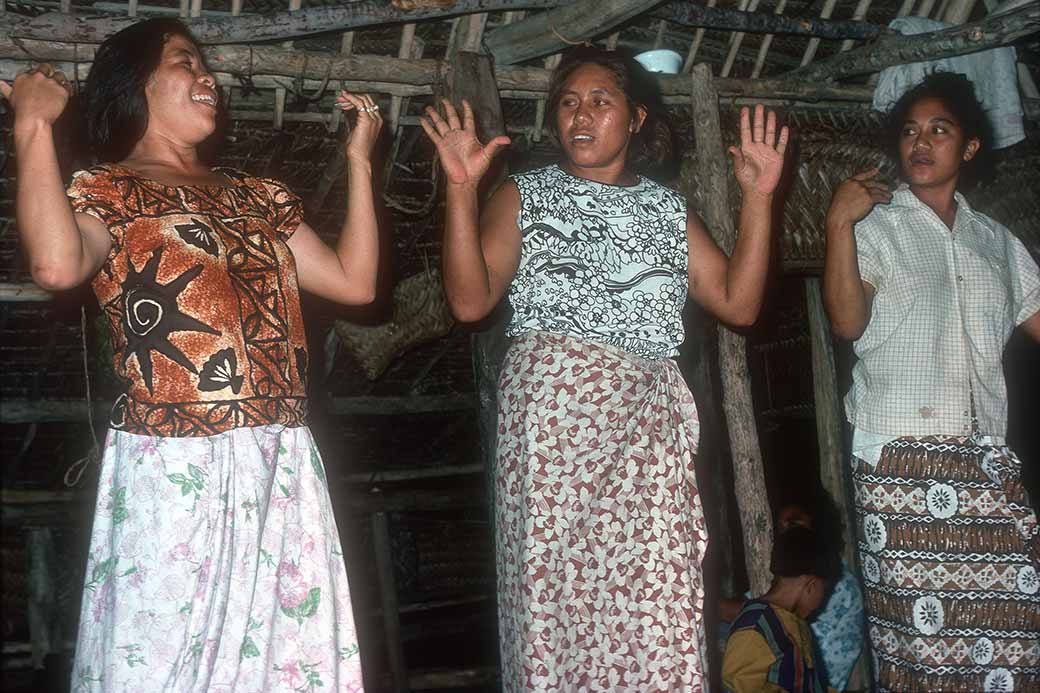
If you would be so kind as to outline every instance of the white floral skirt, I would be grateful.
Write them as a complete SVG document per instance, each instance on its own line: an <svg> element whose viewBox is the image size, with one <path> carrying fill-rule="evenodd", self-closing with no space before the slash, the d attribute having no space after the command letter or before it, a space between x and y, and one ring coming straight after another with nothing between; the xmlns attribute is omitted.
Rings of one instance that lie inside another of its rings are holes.
<svg viewBox="0 0 1040 693"><path fill-rule="evenodd" d="M344 563L322 463L309 429L272 426L236 429L207 438L159 438L109 431L104 452L88 560L72 684L72 691L187 692L362 691L361 664Z"/></svg>

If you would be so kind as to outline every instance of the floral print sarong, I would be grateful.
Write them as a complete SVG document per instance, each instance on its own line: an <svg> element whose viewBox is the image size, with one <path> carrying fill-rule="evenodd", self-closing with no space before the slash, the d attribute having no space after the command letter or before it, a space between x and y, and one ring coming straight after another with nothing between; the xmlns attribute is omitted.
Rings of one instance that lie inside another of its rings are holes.
<svg viewBox="0 0 1040 693"><path fill-rule="evenodd" d="M110 431L105 448L87 570L72 685L72 691L183 692L362 691L360 658L344 564L321 459L307 427L267 426L235 429L209 437L165 438Z"/></svg>
<svg viewBox="0 0 1040 693"><path fill-rule="evenodd" d="M693 467L699 427L694 401L673 360L649 360L613 347L535 330L518 337L508 351L500 380L496 510L498 587L503 687L508 691L701 691L705 685L702 560L708 541Z"/></svg>

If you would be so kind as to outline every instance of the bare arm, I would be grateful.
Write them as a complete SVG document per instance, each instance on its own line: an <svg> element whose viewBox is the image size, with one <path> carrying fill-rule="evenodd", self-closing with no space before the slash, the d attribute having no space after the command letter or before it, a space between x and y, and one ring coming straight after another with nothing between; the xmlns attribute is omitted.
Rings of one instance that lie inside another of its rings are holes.
<svg viewBox="0 0 1040 693"><path fill-rule="evenodd" d="M1022 328L1035 342L1040 343L1040 310L1020 324Z"/></svg>
<svg viewBox="0 0 1040 693"><path fill-rule="evenodd" d="M368 95L356 95L343 91L337 101L341 109L357 111L357 122L347 146L348 178L348 209L335 249L328 247L306 222L295 231L288 243L296 261L300 288L338 303L357 305L373 302L376 293L379 247L378 227L375 209L371 154L382 125L382 119L375 104Z"/></svg>
<svg viewBox="0 0 1040 693"><path fill-rule="evenodd" d="M878 172L874 169L854 175L835 189L826 219L826 251L823 284L823 299L834 333L841 338L855 340L861 336L869 322L875 287L861 278L854 229L855 223L865 217L877 203L887 204L891 199L891 192L888 187L874 179Z"/></svg>
<svg viewBox="0 0 1040 693"><path fill-rule="evenodd" d="M29 260L32 277L40 287L50 290L70 289L87 281L95 275L109 254L111 241L107 230L100 221L88 215L74 213L65 192L53 138L53 124L64 109L71 91L62 73L53 71L49 65L42 65L34 70L18 76L13 86L0 81L0 93L10 101L15 111L14 136L18 170L16 189L17 228Z"/></svg>
<svg viewBox="0 0 1040 693"><path fill-rule="evenodd" d="M500 301L519 264L521 237L516 221L520 203L519 192L514 183L508 182L493 194L483 214L479 217L478 186L498 150L510 142L507 137L497 137L484 146L477 139L473 114L469 104L463 100L463 119L461 123L455 107L444 100L445 119L430 107L420 123L437 148L438 156L447 179L446 219L442 255L444 282L447 300L455 317L464 322L476 321L488 315Z"/></svg>
<svg viewBox="0 0 1040 693"><path fill-rule="evenodd" d="M692 212L688 213L687 232L689 251L689 279L691 296L720 320L735 326L749 326L756 320L762 303L769 262L773 193L780 179L788 136L788 129L784 126L777 137L775 115L757 104L753 127L747 107L741 111L741 146L729 149L734 161L734 172L743 192L737 239L733 254L728 259L712 241L700 219Z"/></svg>

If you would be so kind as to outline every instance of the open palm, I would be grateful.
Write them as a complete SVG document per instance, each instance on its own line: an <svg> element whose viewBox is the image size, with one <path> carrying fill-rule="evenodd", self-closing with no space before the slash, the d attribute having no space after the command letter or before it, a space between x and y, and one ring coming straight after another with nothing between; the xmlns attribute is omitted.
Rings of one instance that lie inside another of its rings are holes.
<svg viewBox="0 0 1040 693"><path fill-rule="evenodd" d="M496 137L485 145L481 143L477 137L474 117L469 103L463 99L463 117L461 123L456 108L448 100L442 100L446 117L443 117L432 107L426 107L426 117L420 118L421 126L436 147L440 163L450 184L461 185L476 185L488 170L495 155L499 149L510 143L509 137L502 136Z"/></svg>
<svg viewBox="0 0 1040 693"><path fill-rule="evenodd" d="M781 128L778 137L776 130L776 115L772 110L766 112L762 105L758 103L755 107L754 120L752 124L750 111L747 107L741 108L741 123L740 128L741 142L740 147L730 147L729 152L733 158L734 174L743 191L766 195L774 193L781 177L789 132L786 126Z"/></svg>

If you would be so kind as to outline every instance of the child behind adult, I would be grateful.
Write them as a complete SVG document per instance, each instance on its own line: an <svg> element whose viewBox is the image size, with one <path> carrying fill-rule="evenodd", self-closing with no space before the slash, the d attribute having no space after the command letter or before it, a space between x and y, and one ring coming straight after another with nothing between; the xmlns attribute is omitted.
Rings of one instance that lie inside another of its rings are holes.
<svg viewBox="0 0 1040 693"><path fill-rule="evenodd" d="M723 659L723 683L725 690L735 693L770 691L789 691L795 693L821 693L827 690L821 668L817 666L812 635L807 620L824 602L831 587L840 574L840 560L835 546L822 535L806 527L794 526L780 533L775 540L771 560L774 579L769 591L760 597L746 602L734 621Z"/></svg>

